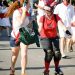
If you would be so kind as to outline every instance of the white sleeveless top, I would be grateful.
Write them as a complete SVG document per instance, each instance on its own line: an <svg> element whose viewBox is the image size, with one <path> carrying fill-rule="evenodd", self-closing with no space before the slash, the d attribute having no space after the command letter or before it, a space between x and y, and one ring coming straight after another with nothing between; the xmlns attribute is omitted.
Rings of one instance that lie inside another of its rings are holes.
<svg viewBox="0 0 75 75"><path fill-rule="evenodd" d="M11 34L11 36L15 38L16 35L17 37L18 32L19 34L19 29L22 27L24 27L29 24L29 19L27 15L25 18L25 19L22 24L21 24L19 20L19 16L21 16L21 15L18 9L14 11L13 16L13 23L12 21L13 25L13 28ZM15 32L15 35L14 34Z"/></svg>

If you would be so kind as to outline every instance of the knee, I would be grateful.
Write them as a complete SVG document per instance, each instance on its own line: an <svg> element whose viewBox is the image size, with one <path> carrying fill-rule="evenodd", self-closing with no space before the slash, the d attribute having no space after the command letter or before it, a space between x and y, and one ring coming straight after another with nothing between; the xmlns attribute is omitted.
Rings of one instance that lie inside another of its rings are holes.
<svg viewBox="0 0 75 75"><path fill-rule="evenodd" d="M45 56L45 61L50 62L51 61L53 56L53 52L51 50L47 50Z"/></svg>
<svg viewBox="0 0 75 75"><path fill-rule="evenodd" d="M54 56L54 60L60 60L61 59L61 55L60 51L55 51Z"/></svg>

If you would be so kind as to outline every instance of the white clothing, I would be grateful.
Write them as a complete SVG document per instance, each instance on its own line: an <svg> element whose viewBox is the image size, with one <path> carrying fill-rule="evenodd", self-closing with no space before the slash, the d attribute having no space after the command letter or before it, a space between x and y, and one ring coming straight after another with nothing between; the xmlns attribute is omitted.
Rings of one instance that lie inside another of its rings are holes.
<svg viewBox="0 0 75 75"><path fill-rule="evenodd" d="M0 18L0 26L3 26L8 27L6 26L10 27L11 25L9 18L10 17L6 18ZM3 8L2 10L2 14L3 13L7 12L7 8Z"/></svg>
<svg viewBox="0 0 75 75"><path fill-rule="evenodd" d="M74 7L73 6L69 4L70 5L66 6L62 3L60 4L59 4L55 7L54 12L54 14L58 14L58 15L62 20L65 26L69 28L70 30L71 24L71 19L73 18L74 14ZM63 28L59 26L58 29L59 27L59 36L61 37L65 37L66 36L65 31L62 29Z"/></svg>
<svg viewBox="0 0 75 75"><path fill-rule="evenodd" d="M60 18L61 18L63 22L66 27L70 27L69 26L71 22L72 17L73 19L74 13L74 7L73 6L69 4L70 5L66 6L62 3L60 4L58 4L54 10L54 14L58 14Z"/></svg>
<svg viewBox="0 0 75 75"><path fill-rule="evenodd" d="M75 27L71 27L72 33L72 39L75 43ZM74 14L72 21L71 20L72 23L75 22L75 16Z"/></svg>
<svg viewBox="0 0 75 75"><path fill-rule="evenodd" d="M75 15L74 15L71 22L75 22Z"/></svg>
<svg viewBox="0 0 75 75"><path fill-rule="evenodd" d="M26 15L25 19L21 25L21 23L20 18L21 14L19 10L18 9L14 11L13 16L13 29L11 33L11 36L15 38L19 32L19 29L22 27L24 27L29 24L29 19ZM15 33L15 34L14 35L14 33Z"/></svg>
<svg viewBox="0 0 75 75"><path fill-rule="evenodd" d="M38 12L37 19L37 23L39 24L40 17L44 15L45 13L43 9L38 8L37 11ZM46 6L45 5L44 1L42 0L41 1L39 0L39 1L38 5L42 7Z"/></svg>
<svg viewBox="0 0 75 75"><path fill-rule="evenodd" d="M38 15L42 16L43 14L44 16L44 10L43 10L39 8L38 9ZM45 5L44 1L42 0L40 2L39 0L38 6L44 7Z"/></svg>

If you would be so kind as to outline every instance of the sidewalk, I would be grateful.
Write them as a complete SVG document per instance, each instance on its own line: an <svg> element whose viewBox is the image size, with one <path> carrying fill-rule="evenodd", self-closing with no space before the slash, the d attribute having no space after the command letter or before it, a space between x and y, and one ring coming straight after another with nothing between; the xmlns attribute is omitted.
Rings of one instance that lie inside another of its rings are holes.
<svg viewBox="0 0 75 75"><path fill-rule="evenodd" d="M44 57L44 53L42 49L43 48L37 48L35 44L31 45L30 44L28 51L28 62L26 70L27 71L27 75L43 75L44 65L43 66L44 62L43 61ZM11 56L11 52L9 42L9 38L5 36L0 36L0 75L9 75L10 68ZM75 50L73 52L67 53L67 52L65 53L71 57L71 59L61 59L60 66L64 73L64 75L75 75ZM15 69L16 67L16 70L15 75L21 75L20 72L21 72L20 61L20 52L19 55L16 65ZM54 64L52 60L51 65L50 75L54 75ZM73 49L75 49L75 47L74 45Z"/></svg>

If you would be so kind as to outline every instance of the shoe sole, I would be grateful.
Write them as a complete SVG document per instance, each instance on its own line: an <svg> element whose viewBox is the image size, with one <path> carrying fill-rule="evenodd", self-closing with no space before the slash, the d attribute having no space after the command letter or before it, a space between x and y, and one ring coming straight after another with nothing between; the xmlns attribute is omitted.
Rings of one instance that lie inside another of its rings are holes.
<svg viewBox="0 0 75 75"><path fill-rule="evenodd" d="M55 73L55 75L63 75L65 74L61 74Z"/></svg>

